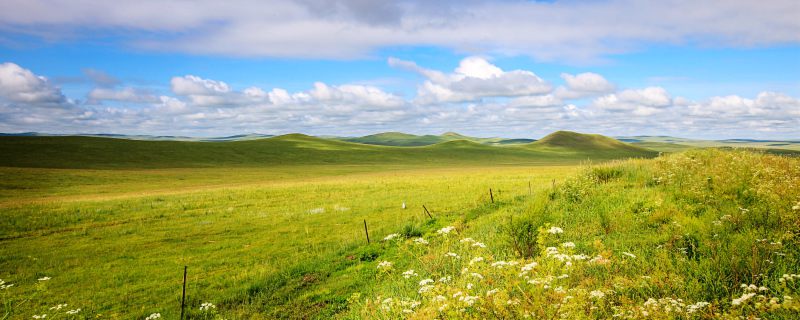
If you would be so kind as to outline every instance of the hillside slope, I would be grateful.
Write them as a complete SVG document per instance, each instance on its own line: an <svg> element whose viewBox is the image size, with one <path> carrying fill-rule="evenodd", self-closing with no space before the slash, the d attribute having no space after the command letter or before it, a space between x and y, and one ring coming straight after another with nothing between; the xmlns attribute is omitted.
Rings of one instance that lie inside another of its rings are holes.
<svg viewBox="0 0 800 320"><path fill-rule="evenodd" d="M535 142L525 145L527 148L544 151L546 150L574 154L599 155L626 157L647 157L657 155L657 152L622 142L606 136L595 134L585 134L568 131L557 131Z"/></svg>
<svg viewBox="0 0 800 320"><path fill-rule="evenodd" d="M106 138L66 136L62 137L0 137L0 166L16 167L65 168L155 168L232 166L255 167L282 165L327 164L419 164L438 165L461 164L504 164L545 162L550 163L577 162L589 158L603 160L630 157L653 157L657 153L621 144L608 143L601 148L593 144L562 145L570 141L561 141L562 146L555 147L539 144L534 147L510 146L491 146L465 140L455 140L422 147L401 147L368 145L313 137L300 134L290 134L264 139L223 142L151 141Z"/></svg>

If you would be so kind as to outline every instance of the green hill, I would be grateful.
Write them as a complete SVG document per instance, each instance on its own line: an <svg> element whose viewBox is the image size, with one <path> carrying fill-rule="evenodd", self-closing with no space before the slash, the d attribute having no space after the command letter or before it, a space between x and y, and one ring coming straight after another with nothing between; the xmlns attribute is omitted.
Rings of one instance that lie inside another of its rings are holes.
<svg viewBox="0 0 800 320"><path fill-rule="evenodd" d="M65 136L34 137L28 136L0 137L0 166L15 167L66 168L157 168L234 166L257 167L280 165L329 164L424 164L432 165L469 164L557 163L568 161L580 161L589 158L603 160L630 157L645 157L656 156L655 152L631 146L606 137L573 133L555 133L543 141L521 146L492 146L468 140L454 140L421 147L402 147L370 145L318 138L300 134L292 134L263 139L221 142L171 141L148 141L97 137Z"/></svg>
<svg viewBox="0 0 800 320"><path fill-rule="evenodd" d="M431 145L448 141L463 140L472 141L478 143L490 145L509 145L529 143L536 140L528 139L483 138L472 137L453 132L447 132L440 135L416 135L397 132L385 132L361 137L349 138L338 138L338 140L365 144L391 146L424 146Z"/></svg>
<svg viewBox="0 0 800 320"><path fill-rule="evenodd" d="M616 140L612 138L596 134L585 134L568 131L557 131L537 141L526 145L526 147L536 150L546 150L572 154L581 154L601 156L636 157L647 157L657 155L656 151L651 150L639 147Z"/></svg>

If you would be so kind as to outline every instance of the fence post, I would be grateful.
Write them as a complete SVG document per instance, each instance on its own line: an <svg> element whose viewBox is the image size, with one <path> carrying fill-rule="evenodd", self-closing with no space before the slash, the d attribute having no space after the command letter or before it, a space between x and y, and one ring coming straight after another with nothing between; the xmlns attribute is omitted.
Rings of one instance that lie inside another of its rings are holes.
<svg viewBox="0 0 800 320"><path fill-rule="evenodd" d="M365 219L364 220L364 225L365 233L368 244L370 243L370 241L368 232L367 223Z"/></svg>
<svg viewBox="0 0 800 320"><path fill-rule="evenodd" d="M187 266L184 266L183 281L183 287L181 304L181 308L180 319L182 320L184 319L185 301L186 293L187 273Z"/></svg>
<svg viewBox="0 0 800 320"><path fill-rule="evenodd" d="M432 215L430 213L424 204L423 206L422 206L425 212L429 217L431 219L433 219Z"/></svg>
<svg viewBox="0 0 800 320"><path fill-rule="evenodd" d="M493 195L492 190L490 187L489 191L491 202L492 203L494 203Z"/></svg>

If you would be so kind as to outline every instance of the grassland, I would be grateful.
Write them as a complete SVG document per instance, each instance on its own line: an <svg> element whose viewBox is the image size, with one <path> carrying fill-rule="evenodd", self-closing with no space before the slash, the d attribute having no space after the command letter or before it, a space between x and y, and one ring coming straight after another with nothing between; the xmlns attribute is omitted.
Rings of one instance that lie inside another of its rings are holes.
<svg viewBox="0 0 800 320"><path fill-rule="evenodd" d="M529 317L608 318L616 314L644 318L693 318L755 316L792 319L797 313L795 280L778 281L785 274L797 274L800 195L800 165L797 159L742 151L691 151L653 159L606 163L609 159L654 157L655 153L604 137L560 132L532 144L498 147L460 140L421 147L388 147L339 142L298 135L224 143L165 141L161 142L75 137L0 138L3 166L0 170L0 279L13 286L0 290L5 320L48 314L48 319L142 319L156 312L168 319L178 318L182 267L189 265L189 319L360 318L510 318ZM750 292L741 285L754 285L757 293L734 306L732 300ZM363 220L367 220L372 243L365 243ZM204 301L217 305L212 311L199 310ZM63 312L76 307L82 310L73 316ZM551 227L563 227L563 233L548 233ZM522 267L536 262L536 266L522 274ZM422 204L430 209L433 219L423 213ZM682 311L668 314L665 305ZM67 303L63 310L49 309Z"/></svg>

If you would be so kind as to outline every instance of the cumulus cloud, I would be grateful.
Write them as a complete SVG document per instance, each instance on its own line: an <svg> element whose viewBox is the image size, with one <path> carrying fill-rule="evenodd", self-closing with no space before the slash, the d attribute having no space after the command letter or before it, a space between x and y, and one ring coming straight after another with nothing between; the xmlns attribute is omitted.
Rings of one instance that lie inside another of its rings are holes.
<svg viewBox="0 0 800 320"><path fill-rule="evenodd" d="M474 101L490 97L513 97L544 94L552 92L552 86L532 72L525 70L504 71L483 58L474 56L463 59L453 73L449 74L423 68L412 62L391 58L387 61L392 66L410 70L418 73L428 79L419 87L417 101L423 103L457 102Z"/></svg>
<svg viewBox="0 0 800 320"><path fill-rule="evenodd" d="M102 103L102 101L114 101L136 103L154 103L159 101L159 98L146 90L144 90L128 87L118 89L102 88L93 88L89 93L87 103L94 104Z"/></svg>
<svg viewBox="0 0 800 320"><path fill-rule="evenodd" d="M758 2L738 0L695 1L671 0L648 2L629 0L585 1L450 1L276 0L272 1L238 0L222 4L211 1L169 2L146 0L125 2L49 0L10 0L0 3L0 28L10 33L66 41L80 37L79 30L90 30L85 34L100 35L112 34L122 39L123 44L151 50L241 56L346 58L367 56L381 48L401 46L437 46L479 54L522 54L545 60L588 61L607 55L636 50L645 44L687 45L704 44L725 47L747 47L800 43L799 2L792 0L773 0L767 5Z"/></svg>
<svg viewBox="0 0 800 320"><path fill-rule="evenodd" d="M36 106L60 107L67 101L60 89L54 86L44 77L35 75L34 73L13 63L7 62L0 65L0 98L11 102L31 105Z"/></svg>
<svg viewBox="0 0 800 320"><path fill-rule="evenodd" d="M664 88L658 87L650 87L642 89L632 89L624 90L618 93L612 94L597 98L593 102L593 106L606 111L617 112L628 112L637 116L649 116L661 112L666 108L672 106L672 99L669 94Z"/></svg>
<svg viewBox="0 0 800 320"><path fill-rule="evenodd" d="M588 72L575 75L564 73L561 74L561 78L565 81L566 85L565 87L560 87L556 90L556 94L561 98L566 99L575 99L596 96L612 92L615 90L615 86L601 75L594 73Z"/></svg>
<svg viewBox="0 0 800 320"><path fill-rule="evenodd" d="M456 83L468 79L472 81L499 81L503 90L495 90L497 84L484 84L467 100L443 100L430 104L419 103L420 97L401 97L374 86L350 84L335 85L317 82L305 90L291 92L281 88L264 89L256 87L235 88L220 80L206 79L191 75L175 77L164 83L172 94L157 96L151 92L124 85L112 88L100 87L93 89L86 97L99 103L78 103L67 98L45 78L12 63L0 64L0 132L37 131L55 133L120 133L143 134L218 135L252 132L275 133L301 132L310 134L343 135L369 134L382 131L409 131L419 133L437 133L445 131L460 131L487 136L534 137L562 129L618 135L662 134L695 137L796 138L800 133L800 99L777 92L762 92L752 98L736 95L710 97L698 100L675 97L662 87L630 88L604 94L588 102L568 103L555 92L515 96L516 92L547 92L524 89L530 86L510 86L499 80L514 71L504 71L483 59L470 59L450 73L424 69L409 61L393 60L392 65L420 73L423 77L420 94L425 95L424 84L439 85L453 94L468 95ZM579 74L565 78L565 87L575 92L601 92L610 88L596 77ZM498 91L505 96L493 96Z"/></svg>

